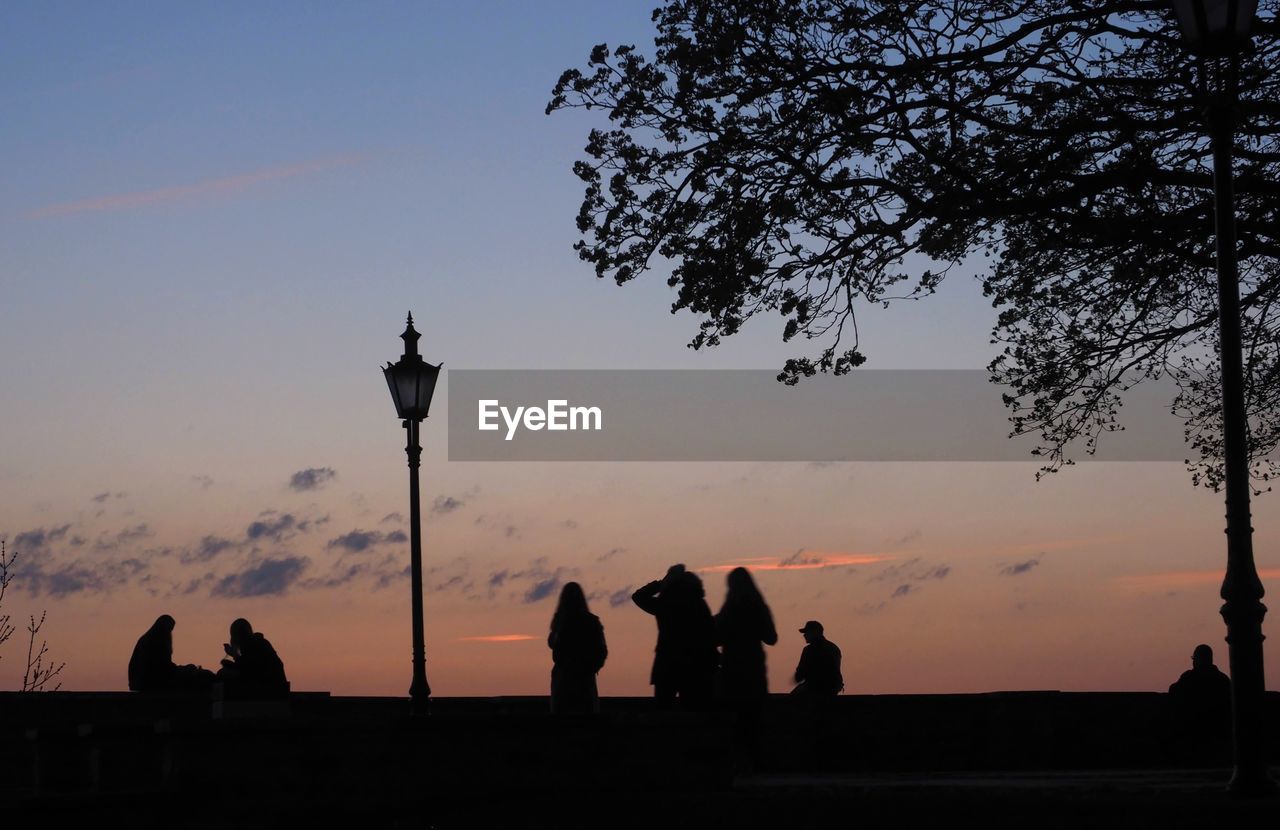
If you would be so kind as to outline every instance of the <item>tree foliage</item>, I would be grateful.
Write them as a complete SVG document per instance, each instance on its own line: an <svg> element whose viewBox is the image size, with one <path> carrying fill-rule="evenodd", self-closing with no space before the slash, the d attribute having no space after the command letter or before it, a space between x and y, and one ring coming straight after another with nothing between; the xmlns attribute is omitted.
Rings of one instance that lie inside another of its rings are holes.
<svg viewBox="0 0 1280 830"><path fill-rule="evenodd" d="M855 325L860 308L929 296L947 274L980 262L983 290L995 307L993 379L1008 386L1014 433L1038 432L1048 471L1069 462L1068 447L1114 429L1121 393L1134 382L1173 377L1181 390L1172 408L1185 417L1195 479L1216 487L1221 483L1211 156L1203 119L1206 77L1215 82L1228 68L1189 60L1166 3L1149 0L804 0L671 0L653 13L657 32L652 60L630 46L595 46L585 69L564 72L546 109L600 109L611 124L592 130L575 174L586 184L576 249L599 275L624 283L657 266L669 267L674 305L702 318L692 347L714 346L756 315L779 314L784 340L814 341L779 374L788 384L823 370L842 375L867 360ZM1277 0L1261 0L1253 50L1240 60L1236 181L1248 403L1256 476L1269 474L1263 458L1280 440L1280 246L1277 122L1280 118Z"/></svg>

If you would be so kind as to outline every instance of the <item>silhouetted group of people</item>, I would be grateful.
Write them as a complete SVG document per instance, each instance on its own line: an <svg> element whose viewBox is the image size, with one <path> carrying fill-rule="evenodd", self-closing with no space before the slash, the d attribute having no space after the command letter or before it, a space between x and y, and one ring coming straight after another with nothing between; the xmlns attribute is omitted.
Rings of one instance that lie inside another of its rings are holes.
<svg viewBox="0 0 1280 830"><path fill-rule="evenodd" d="M778 636L771 612L748 569L739 566L728 573L726 597L719 613L712 615L700 576L677 563L664 576L637 589L631 597L636 606L655 617L658 633L650 679L658 707L699 710L717 699L750 716L769 693L764 646L776 645ZM271 698L287 695L289 686L282 661L269 641L243 617L232 622L224 657L217 673L193 664L178 665L173 662L174 617L162 614L138 640L128 665L128 689L141 692L188 692L206 690L219 682L235 697ZM600 711L596 677L609 656L602 623L590 610L581 584L569 581L561 591L547 641L552 652L551 709L553 713L594 713ZM1193 650L1192 665L1169 689L1194 744L1202 744L1216 736L1230 711L1231 681L1214 663L1212 647L1202 643ZM840 648L826 638L821 622L809 619L799 631L807 642L794 673L793 697L815 708L835 697L844 689Z"/></svg>
<svg viewBox="0 0 1280 830"><path fill-rule="evenodd" d="M778 636L771 612L748 569L739 566L727 575L727 593L720 612L712 615L701 578L678 563L670 567L663 579L645 584L631 595L636 606L655 617L658 633L650 679L659 708L701 709L718 699L744 712L753 709L769 694L764 646L776 645ZM596 675L604 665L608 651L600 619L590 612L581 585L571 581L563 587L547 641L552 651L551 710L557 713L593 713L599 709ZM800 630L807 643L795 673L796 686L792 695L813 705L834 697L843 690L840 648L825 638L822 623L811 620Z"/></svg>
<svg viewBox="0 0 1280 830"><path fill-rule="evenodd" d="M159 617L138 640L128 665L129 690L143 692L196 692L209 689L216 683L222 683L231 696L261 698L279 697L288 694L289 686L282 661L269 641L243 618L231 622L229 642L222 644L226 655L221 661L221 666L217 673L196 665L176 665L173 661L173 632L176 624L173 617L167 614Z"/></svg>

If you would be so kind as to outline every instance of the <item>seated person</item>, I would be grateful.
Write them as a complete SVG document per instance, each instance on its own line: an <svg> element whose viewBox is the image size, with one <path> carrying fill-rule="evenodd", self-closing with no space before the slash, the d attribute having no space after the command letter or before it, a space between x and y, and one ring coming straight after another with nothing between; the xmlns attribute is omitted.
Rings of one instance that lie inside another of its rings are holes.
<svg viewBox="0 0 1280 830"><path fill-rule="evenodd" d="M1185 754L1184 761L1198 765L1214 765L1228 762L1230 741L1231 681L1214 663L1212 648L1204 643L1193 649L1192 668L1184 672L1168 690L1178 722L1178 731L1175 742Z"/></svg>
<svg viewBox="0 0 1280 830"><path fill-rule="evenodd" d="M289 688L282 661L268 640L260 633L254 632L249 622L242 618L234 621L230 627L230 642L223 645L228 657L223 659L217 678L225 683L230 694L237 697L282 697L287 695Z"/></svg>
<svg viewBox="0 0 1280 830"><path fill-rule="evenodd" d="M797 685L791 694L813 700L832 699L844 689L844 683L841 671L841 651L835 644L825 638L824 628L820 622L811 619L800 630L807 644L803 651L794 676Z"/></svg>
<svg viewBox="0 0 1280 830"><path fill-rule="evenodd" d="M172 660L172 633L176 624L174 618L167 614L159 617L153 624L138 640L128 665L128 684L131 691L162 691L207 689L213 680L213 673L196 665L176 666Z"/></svg>
<svg viewBox="0 0 1280 830"><path fill-rule="evenodd" d="M1229 677L1215 665L1212 648L1206 644L1200 644L1194 649L1192 657L1192 668L1182 673L1178 680L1170 686L1169 693L1189 703L1209 708L1224 707L1230 704L1231 685Z"/></svg>

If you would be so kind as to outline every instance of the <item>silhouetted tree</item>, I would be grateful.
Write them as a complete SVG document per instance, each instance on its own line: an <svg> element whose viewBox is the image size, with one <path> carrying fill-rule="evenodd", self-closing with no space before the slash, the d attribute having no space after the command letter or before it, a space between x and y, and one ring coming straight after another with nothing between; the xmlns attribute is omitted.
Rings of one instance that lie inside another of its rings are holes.
<svg viewBox="0 0 1280 830"><path fill-rule="evenodd" d="M4 541L0 539L0 608L3 608L3 602L5 594L14 577L11 571L12 566L16 559L16 553L10 555L6 550ZM0 646L4 645L16 630L11 623L11 615L7 613L0 613Z"/></svg>
<svg viewBox="0 0 1280 830"><path fill-rule="evenodd" d="M578 220L578 255L621 284L669 262L674 306L702 317L691 347L714 346L757 314L782 315L782 337L816 340L817 353L788 360L779 378L790 384L820 371L842 374L865 362L856 326L859 307L929 296L951 270L980 261L983 289L999 312L992 339L1004 348L990 366L994 380L1009 385L1014 433L1038 433L1047 471L1069 462L1063 448L1080 438L1091 451L1100 434L1116 427L1117 394L1144 378L1173 377L1181 389L1174 405L1200 458L1190 464L1195 480L1217 488L1221 481L1210 153L1201 116L1205 97L1165 3L1154 0L804 0L671 0L653 13L658 32L652 61L629 46L595 46L586 69L564 72L546 109L603 109L613 126L592 131L576 173L587 185ZM1274 19L1280 0L1261 0L1254 51L1241 60L1237 185L1244 327L1255 475L1263 480L1273 469L1260 459L1280 440L1280 167L1275 135L1280 117L1280 28Z"/></svg>
<svg viewBox="0 0 1280 830"><path fill-rule="evenodd" d="M28 645L26 661L21 687L22 692L41 691L56 691L61 685L60 680L50 687L65 668L65 662L56 662L49 659L47 641L41 638L38 648L36 642L46 618L46 612L42 611L39 621L31 614L26 629L28 636ZM0 539L0 607L2 607L6 591L15 577L13 570L18 557L18 551L8 552L4 541ZM10 613L1 613L0 618L0 646L4 645L15 632Z"/></svg>

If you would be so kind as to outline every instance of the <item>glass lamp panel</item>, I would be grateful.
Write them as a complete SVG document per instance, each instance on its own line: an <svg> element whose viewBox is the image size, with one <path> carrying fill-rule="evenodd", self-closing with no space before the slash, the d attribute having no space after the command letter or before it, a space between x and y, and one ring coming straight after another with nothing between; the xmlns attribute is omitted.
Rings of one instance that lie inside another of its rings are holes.
<svg viewBox="0 0 1280 830"><path fill-rule="evenodd" d="M388 386L398 417L402 419L406 418L400 395L400 389L397 377L397 365L389 364L383 369Z"/></svg>
<svg viewBox="0 0 1280 830"><path fill-rule="evenodd" d="M1237 0L1237 15L1235 21L1235 29L1233 36L1239 43L1250 37L1253 23L1256 14L1257 0Z"/></svg>
<svg viewBox="0 0 1280 830"><path fill-rule="evenodd" d="M422 418L417 405L417 391L419 382L420 366L403 360L396 368L396 381L402 417L413 420Z"/></svg>
<svg viewBox="0 0 1280 830"><path fill-rule="evenodd" d="M1171 0L1183 36L1193 50L1217 53L1225 53L1241 47L1249 37L1257 5L1257 0Z"/></svg>
<svg viewBox="0 0 1280 830"><path fill-rule="evenodd" d="M1187 44L1193 49L1198 49L1204 44L1206 37L1205 29L1202 23L1206 15L1203 0L1172 0L1172 5L1178 20L1180 30Z"/></svg>
<svg viewBox="0 0 1280 830"><path fill-rule="evenodd" d="M418 382L416 389L416 401L415 408L421 418L427 417L441 366L428 364L424 362L417 367Z"/></svg>

